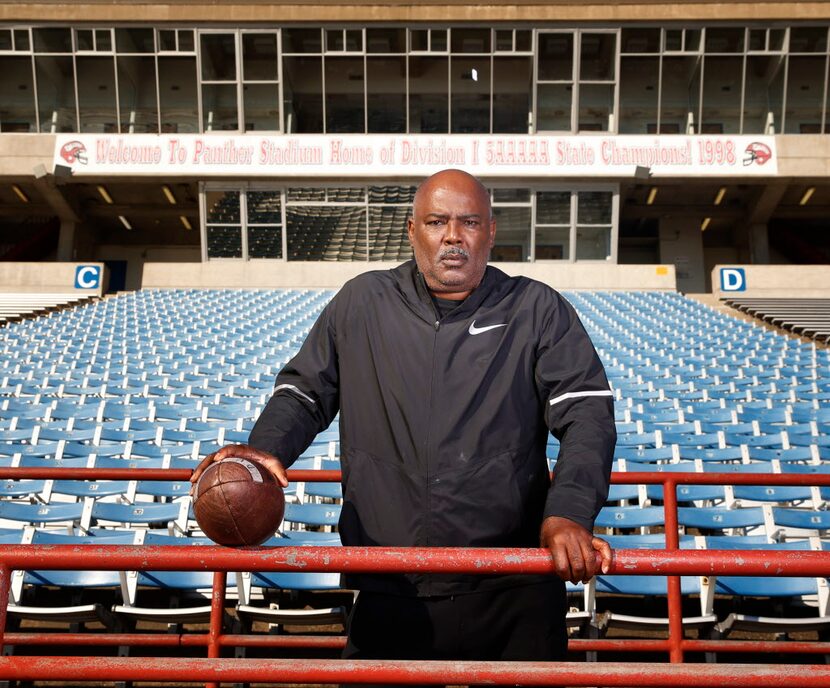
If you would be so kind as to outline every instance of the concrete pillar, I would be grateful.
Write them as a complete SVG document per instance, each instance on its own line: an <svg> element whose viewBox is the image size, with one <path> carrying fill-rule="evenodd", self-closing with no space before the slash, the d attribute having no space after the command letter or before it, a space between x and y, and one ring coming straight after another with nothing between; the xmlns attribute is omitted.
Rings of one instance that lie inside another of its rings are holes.
<svg viewBox="0 0 830 688"><path fill-rule="evenodd" d="M63 262L70 262L75 260L74 250L75 244L75 233L76 223L68 220L62 220L60 226L57 252L57 260Z"/></svg>
<svg viewBox="0 0 830 688"><path fill-rule="evenodd" d="M677 286L678 290L687 293L706 293L706 279L702 233L700 227L701 219L679 216L660 217L659 233L660 262L675 264Z"/></svg>
<svg viewBox="0 0 830 688"><path fill-rule="evenodd" d="M750 262L753 264L770 264L770 257L768 227L766 223L758 223L749 225L748 230L748 234L750 254Z"/></svg>

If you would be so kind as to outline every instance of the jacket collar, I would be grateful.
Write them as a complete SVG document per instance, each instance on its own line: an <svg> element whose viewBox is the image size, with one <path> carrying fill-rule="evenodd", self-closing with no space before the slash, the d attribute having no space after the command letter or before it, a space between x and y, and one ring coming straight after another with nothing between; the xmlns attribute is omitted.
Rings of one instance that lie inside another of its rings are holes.
<svg viewBox="0 0 830 688"><path fill-rule="evenodd" d="M411 308L421 317L431 323L436 320L436 314L435 307L423 276L418 269L416 262L413 259L404 263L393 270L398 288ZM472 293L454 310L442 320L453 321L465 318L475 311L493 289L507 277L502 271L488 265L481 281Z"/></svg>

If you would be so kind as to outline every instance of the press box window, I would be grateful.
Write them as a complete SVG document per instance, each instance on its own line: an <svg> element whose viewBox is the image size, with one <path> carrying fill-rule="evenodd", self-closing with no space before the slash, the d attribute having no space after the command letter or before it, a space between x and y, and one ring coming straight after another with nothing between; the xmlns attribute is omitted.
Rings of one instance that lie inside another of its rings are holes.
<svg viewBox="0 0 830 688"><path fill-rule="evenodd" d="M266 258L277 259L282 258L282 226L281 195L279 191L260 191L248 190L246 194L247 216L247 242L249 258Z"/></svg>
<svg viewBox="0 0 830 688"><path fill-rule="evenodd" d="M209 258L242 258L242 232L240 198L240 192L235 190L228 191L207 191L205 195L206 205L206 242L207 254Z"/></svg>
<svg viewBox="0 0 830 688"><path fill-rule="evenodd" d="M112 30L108 29L78 29L75 34L76 48L77 52L111 52L113 49Z"/></svg>
<svg viewBox="0 0 830 688"><path fill-rule="evenodd" d="M122 53L151 53L155 52L154 35L153 28L130 28L128 29L116 29L115 34L117 52Z"/></svg>
<svg viewBox="0 0 830 688"><path fill-rule="evenodd" d="M165 29L158 31L158 48L160 52L194 52L195 48L194 31L187 29Z"/></svg>
<svg viewBox="0 0 830 688"><path fill-rule="evenodd" d="M413 52L447 52L448 47L447 34L447 29L412 29L410 32L410 50Z"/></svg>
<svg viewBox="0 0 830 688"><path fill-rule="evenodd" d="M29 51L31 44L29 37L29 29L4 29L0 31L0 51L4 52L11 51Z"/></svg>
<svg viewBox="0 0 830 688"><path fill-rule="evenodd" d="M530 52L532 49L532 33L530 30L512 29L497 29L495 32L495 52Z"/></svg>
<svg viewBox="0 0 830 688"><path fill-rule="evenodd" d="M363 29L338 29L336 30L326 30L326 48L327 52L363 52Z"/></svg>

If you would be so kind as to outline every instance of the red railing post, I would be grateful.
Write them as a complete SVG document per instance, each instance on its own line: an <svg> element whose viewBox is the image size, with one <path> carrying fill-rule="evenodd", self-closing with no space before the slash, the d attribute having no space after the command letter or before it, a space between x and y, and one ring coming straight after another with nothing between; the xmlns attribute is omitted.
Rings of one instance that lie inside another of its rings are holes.
<svg viewBox="0 0 830 688"><path fill-rule="evenodd" d="M5 644L5 637L7 614L8 601L9 597L11 581L11 570L8 566L0 564L0 656L2 656Z"/></svg>
<svg viewBox="0 0 830 688"><path fill-rule="evenodd" d="M669 630L669 655L671 663L683 663L683 649L682 645L683 637L681 578L675 574L667 577L667 595ZM677 505L677 482L673 475L666 473L663 477L663 491L666 550L679 550L679 529Z"/></svg>
<svg viewBox="0 0 830 688"><path fill-rule="evenodd" d="M223 626L226 592L226 572L222 571L215 571L213 577L213 581L209 630L208 647L208 658L215 659L221 657L221 638L223 630ZM214 682L206 683L206 688L219 688L219 684Z"/></svg>

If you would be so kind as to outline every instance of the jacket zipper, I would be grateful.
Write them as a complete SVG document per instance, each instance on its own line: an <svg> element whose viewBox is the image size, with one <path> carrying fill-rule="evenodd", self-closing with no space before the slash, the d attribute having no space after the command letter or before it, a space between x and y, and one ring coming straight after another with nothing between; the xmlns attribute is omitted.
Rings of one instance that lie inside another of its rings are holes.
<svg viewBox="0 0 830 688"><path fill-rule="evenodd" d="M425 459L426 463L425 470L426 508L425 546L430 546L431 521L432 514L431 509L431 475L432 441L431 432L435 386L435 377L437 342L438 333L440 328L440 316L431 298L430 305L436 318L433 324L433 342L430 373L429 407L427 417L427 433ZM428 575L427 578L426 593L432 595L432 586Z"/></svg>

